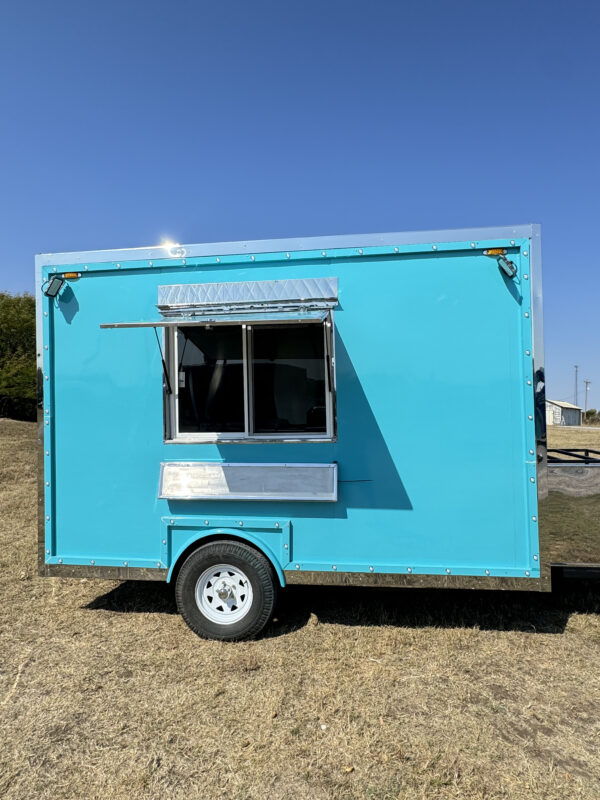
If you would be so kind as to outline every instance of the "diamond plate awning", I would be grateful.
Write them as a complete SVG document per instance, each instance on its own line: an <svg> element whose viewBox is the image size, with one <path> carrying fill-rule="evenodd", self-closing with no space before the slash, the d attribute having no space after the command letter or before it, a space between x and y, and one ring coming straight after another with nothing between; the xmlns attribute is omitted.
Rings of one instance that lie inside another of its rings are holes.
<svg viewBox="0 0 600 800"><path fill-rule="evenodd" d="M194 284L180 284L158 287L158 308L162 317L156 320L101 323L100 328L155 328L176 327L182 324L188 325L241 323L245 322L255 324L306 322L324 322L338 302L338 279L333 277L264 281L254 281Z"/></svg>
<svg viewBox="0 0 600 800"><path fill-rule="evenodd" d="M336 307L338 300L338 282L336 277L278 280L229 282L159 286L157 307L163 316L188 315L197 315L202 316L220 314L293 311L324 310Z"/></svg>

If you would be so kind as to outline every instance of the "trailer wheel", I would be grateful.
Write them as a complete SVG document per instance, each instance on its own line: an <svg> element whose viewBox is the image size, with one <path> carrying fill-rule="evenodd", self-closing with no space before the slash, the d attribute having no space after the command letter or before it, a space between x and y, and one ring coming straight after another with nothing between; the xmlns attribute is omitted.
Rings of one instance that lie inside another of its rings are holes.
<svg viewBox="0 0 600 800"><path fill-rule="evenodd" d="M226 541L217 541L200 547L188 556L178 575L175 590L178 609L188 626L198 635L204 638L230 641L253 638L263 629L272 615L276 599L277 587L271 564L262 553L242 543Z"/></svg>

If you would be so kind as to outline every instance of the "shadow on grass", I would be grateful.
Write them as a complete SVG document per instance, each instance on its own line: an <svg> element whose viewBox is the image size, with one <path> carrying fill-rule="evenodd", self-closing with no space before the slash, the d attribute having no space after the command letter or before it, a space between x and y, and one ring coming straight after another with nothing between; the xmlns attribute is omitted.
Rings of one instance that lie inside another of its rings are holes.
<svg viewBox="0 0 600 800"><path fill-rule="evenodd" d="M441 628L474 628L493 631L516 631L528 633L561 634L572 613L600 613L600 580L566 579L557 576L553 582L554 588L551 594L519 592L444 590L293 586L282 592L275 616L262 635L269 638L286 634L304 627L312 613L323 623L357 626L394 626L408 628L436 627ZM104 610L119 613L156 613L177 614L172 585L128 580L84 607L90 610Z"/></svg>

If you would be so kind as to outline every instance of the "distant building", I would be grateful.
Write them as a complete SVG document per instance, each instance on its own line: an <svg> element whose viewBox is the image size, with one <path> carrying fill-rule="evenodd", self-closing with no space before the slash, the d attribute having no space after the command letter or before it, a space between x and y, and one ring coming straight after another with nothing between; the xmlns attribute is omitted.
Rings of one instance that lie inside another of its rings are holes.
<svg viewBox="0 0 600 800"><path fill-rule="evenodd" d="M576 405L563 401L558 401L546 400L546 421L547 425L578 426L582 424L582 409Z"/></svg>

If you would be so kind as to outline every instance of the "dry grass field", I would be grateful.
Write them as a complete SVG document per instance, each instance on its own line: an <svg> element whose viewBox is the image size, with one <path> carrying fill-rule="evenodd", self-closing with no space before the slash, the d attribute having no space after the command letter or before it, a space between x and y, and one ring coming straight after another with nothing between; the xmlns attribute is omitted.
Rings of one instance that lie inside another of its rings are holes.
<svg viewBox="0 0 600 800"><path fill-rule="evenodd" d="M596 426L582 426L574 427L548 426L547 430L548 448L588 448L600 450L600 427Z"/></svg>
<svg viewBox="0 0 600 800"><path fill-rule="evenodd" d="M0 737L0 798L36 800L147 800L323 798L415 799L597 800L600 795L600 586L581 582L565 583L552 595L294 588L287 591L278 617L258 641L236 644L202 641L193 636L176 613L170 588L161 585L38 578L36 572L35 425L0 420Z"/></svg>

